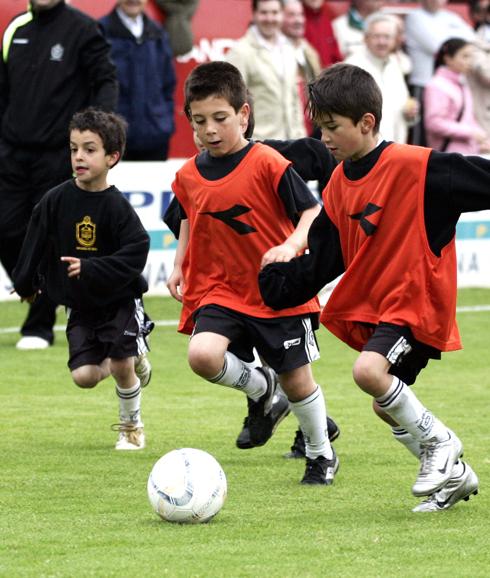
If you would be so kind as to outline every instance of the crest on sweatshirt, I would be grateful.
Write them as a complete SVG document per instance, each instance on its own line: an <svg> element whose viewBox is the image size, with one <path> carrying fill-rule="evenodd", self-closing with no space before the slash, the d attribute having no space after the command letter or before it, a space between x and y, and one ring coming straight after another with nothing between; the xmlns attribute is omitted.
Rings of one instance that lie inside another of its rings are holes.
<svg viewBox="0 0 490 578"><path fill-rule="evenodd" d="M94 247L96 240L96 224L92 222L91 217L89 216L84 216L82 221L76 224L76 239L79 245L76 249L86 250L90 250L95 251L98 249Z"/></svg>
<svg viewBox="0 0 490 578"><path fill-rule="evenodd" d="M64 49L62 45L58 43L54 45L53 45L51 49L50 58L51 61L62 61L64 53Z"/></svg>

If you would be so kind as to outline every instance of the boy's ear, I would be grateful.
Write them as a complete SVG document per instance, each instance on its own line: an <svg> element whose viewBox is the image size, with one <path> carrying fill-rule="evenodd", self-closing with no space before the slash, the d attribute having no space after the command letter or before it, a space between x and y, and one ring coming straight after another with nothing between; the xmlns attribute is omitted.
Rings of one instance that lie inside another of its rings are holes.
<svg viewBox="0 0 490 578"><path fill-rule="evenodd" d="M241 108L239 112L240 116L240 124L243 133L247 130L249 122L250 114L250 107L249 103L244 103Z"/></svg>
<svg viewBox="0 0 490 578"><path fill-rule="evenodd" d="M376 124L376 120L375 116L371 113L365 113L361 119L360 121L361 129L362 134L367 134L372 131L373 131Z"/></svg>
<svg viewBox="0 0 490 578"><path fill-rule="evenodd" d="M120 160L121 156L120 152L118 151L116 151L107 155L109 158L109 168L112 168Z"/></svg>

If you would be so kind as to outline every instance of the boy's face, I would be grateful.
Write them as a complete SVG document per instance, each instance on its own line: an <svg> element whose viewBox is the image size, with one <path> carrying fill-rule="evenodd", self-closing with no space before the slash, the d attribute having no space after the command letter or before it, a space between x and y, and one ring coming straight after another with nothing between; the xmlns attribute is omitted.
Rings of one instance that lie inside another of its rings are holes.
<svg viewBox="0 0 490 578"><path fill-rule="evenodd" d="M202 100L192 101L189 106L193 126L196 136L204 148L208 150L212 157L220 157L237 152L247 145L247 140L242 136L248 124L249 112L249 106L246 102L238 112L222 97L211 96Z"/></svg>
<svg viewBox="0 0 490 578"><path fill-rule="evenodd" d="M322 135L322 141L330 151L336 160L340 161L348 159L357 160L369 153L375 146L376 142L376 138L373 132L373 128L375 120L373 114L367 113L362 118L356 125L350 118L336 114L326 115L319 122Z"/></svg>
<svg viewBox="0 0 490 578"><path fill-rule="evenodd" d="M120 156L118 152L109 154L106 153L101 137L96 133L88 131L71 130L70 137L71 162L76 178L76 182L79 187L88 191L99 191L107 188L107 183L106 179L108 171L117 161Z"/></svg>

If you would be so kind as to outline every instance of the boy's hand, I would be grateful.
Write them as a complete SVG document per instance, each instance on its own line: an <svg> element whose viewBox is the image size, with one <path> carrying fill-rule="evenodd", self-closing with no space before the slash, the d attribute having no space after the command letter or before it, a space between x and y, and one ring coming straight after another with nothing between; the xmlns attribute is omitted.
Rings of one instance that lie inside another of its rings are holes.
<svg viewBox="0 0 490 578"><path fill-rule="evenodd" d="M73 277L80 278L81 270L81 260L78 258L66 256L61 257L61 261L69 263L67 270L68 277Z"/></svg>
<svg viewBox="0 0 490 578"><path fill-rule="evenodd" d="M270 249L263 255L261 263L261 269L263 269L266 265L277 262L288 262L296 256L298 251L296 247L289 243L283 243L283 244L273 247Z"/></svg>
<svg viewBox="0 0 490 578"><path fill-rule="evenodd" d="M26 302L30 304L32 304L35 300L40 291L38 291L33 294L27 297L20 297L20 301L22 302ZM11 289L10 293L11 295L15 293L16 293L15 289Z"/></svg>
<svg viewBox="0 0 490 578"><path fill-rule="evenodd" d="M167 287L172 297L176 299L177 301L182 302L182 297L184 286L182 271L180 267L175 267L167 282Z"/></svg>

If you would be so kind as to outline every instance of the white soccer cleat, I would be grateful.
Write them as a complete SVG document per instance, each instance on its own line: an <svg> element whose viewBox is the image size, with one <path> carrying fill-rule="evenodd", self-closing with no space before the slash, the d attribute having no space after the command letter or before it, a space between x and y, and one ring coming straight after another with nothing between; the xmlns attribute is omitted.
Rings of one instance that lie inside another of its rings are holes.
<svg viewBox="0 0 490 578"><path fill-rule="evenodd" d="M39 350L46 349L50 347L50 343L45 339L38 336L22 336L16 344L16 348L19 350Z"/></svg>
<svg viewBox="0 0 490 578"><path fill-rule="evenodd" d="M412 492L414 496L430 496L446 484L450 477L453 467L463 452L463 447L461 441L452 431L448 430L448 439L442 442L433 440L428 441L420 444L421 451L420 460L421 463L419 473L416 481L412 488Z"/></svg>
<svg viewBox="0 0 490 578"><path fill-rule="evenodd" d="M143 425L134 424L129 422L125 423L114 424L112 427L113 430L119 431L118 439L115 446L115 450L140 450L145 448L145 438Z"/></svg>
<svg viewBox="0 0 490 578"><path fill-rule="evenodd" d="M135 372L140 381L140 385L142 388L146 387L149 383L151 379L152 373L152 367L147 357L146 353L145 353L135 357Z"/></svg>
<svg viewBox="0 0 490 578"><path fill-rule="evenodd" d="M412 512L432 512L445 510L450 508L461 500L468 501L471 495L478 495L478 477L469 465L465 462L461 462L463 466L463 472L459 475L450 478L446 485L414 508Z"/></svg>

